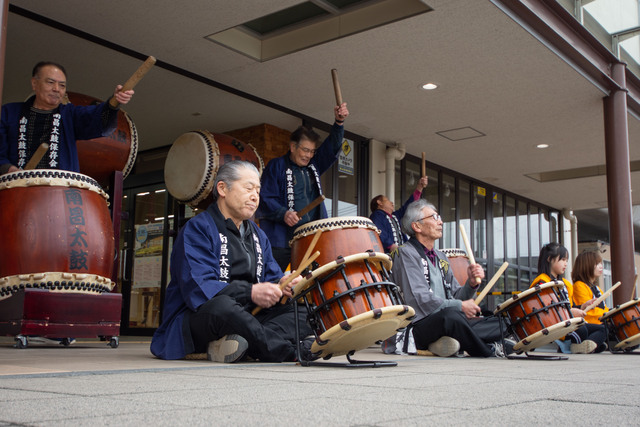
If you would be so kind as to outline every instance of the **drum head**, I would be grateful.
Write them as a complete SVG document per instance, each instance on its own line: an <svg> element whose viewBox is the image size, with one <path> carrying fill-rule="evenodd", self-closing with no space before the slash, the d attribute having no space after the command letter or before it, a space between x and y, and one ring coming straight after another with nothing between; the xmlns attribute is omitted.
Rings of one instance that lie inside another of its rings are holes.
<svg viewBox="0 0 640 427"><path fill-rule="evenodd" d="M616 344L614 348L617 349L621 350L626 348L635 346L639 344L640 344L640 333L635 335Z"/></svg>
<svg viewBox="0 0 640 427"><path fill-rule="evenodd" d="M627 302L618 306L617 306L606 313L603 314L599 319L601 322L615 314L625 310L629 307L638 304L640 301L640 299L636 299Z"/></svg>
<svg viewBox="0 0 640 427"><path fill-rule="evenodd" d="M377 341L385 339L395 334L397 330L408 325L415 314L414 308L404 305L395 305L369 311L353 317L334 326L322 334L319 338L324 344L320 345L316 340L311 347L312 353L321 352L321 357L326 358L342 355L369 347Z"/></svg>
<svg viewBox="0 0 640 427"><path fill-rule="evenodd" d="M314 234L318 231L325 232L333 230L338 230L350 228L363 228L373 230L378 233L380 232L373 222L368 217L349 216L342 217L336 217L323 219L309 222L295 229L291 243L306 236Z"/></svg>
<svg viewBox="0 0 640 427"><path fill-rule="evenodd" d="M219 166L217 160L219 156L217 145L208 131L192 131L182 135L175 140L168 153L165 163L164 176L167 189L172 196L182 202L195 206L209 195L213 187L214 180Z"/></svg>
<svg viewBox="0 0 640 427"><path fill-rule="evenodd" d="M497 314L503 311L516 302L524 299L528 297L533 294L537 293L541 290L552 287L562 288L564 285L563 283L553 282L549 282L538 286L537 285L526 290L516 295L510 299L497 306L493 314Z"/></svg>
<svg viewBox="0 0 640 427"><path fill-rule="evenodd" d="M567 335L575 330L584 323L584 318L571 318L570 320L557 323L549 327L535 333L516 343L513 349L518 353L529 351L533 349L550 343Z"/></svg>

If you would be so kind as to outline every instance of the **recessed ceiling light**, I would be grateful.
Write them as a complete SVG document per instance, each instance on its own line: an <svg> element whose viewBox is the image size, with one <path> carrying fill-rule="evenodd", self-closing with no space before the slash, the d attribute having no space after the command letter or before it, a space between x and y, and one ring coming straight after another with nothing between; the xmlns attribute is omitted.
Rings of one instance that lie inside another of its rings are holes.
<svg viewBox="0 0 640 427"><path fill-rule="evenodd" d="M421 86L422 89L427 90L433 90L437 88L438 86L437 84L431 83L426 83Z"/></svg>
<svg viewBox="0 0 640 427"><path fill-rule="evenodd" d="M536 148L544 149L545 148L549 148L550 145L545 143L540 144L536 145Z"/></svg>

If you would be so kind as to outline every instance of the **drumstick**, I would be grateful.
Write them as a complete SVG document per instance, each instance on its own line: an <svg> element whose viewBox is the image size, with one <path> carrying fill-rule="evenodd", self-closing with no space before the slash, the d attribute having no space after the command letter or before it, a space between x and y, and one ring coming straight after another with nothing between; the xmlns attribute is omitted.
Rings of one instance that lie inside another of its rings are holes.
<svg viewBox="0 0 640 427"><path fill-rule="evenodd" d="M422 156L421 171L421 175L422 177L426 176L426 167L425 152L422 152Z"/></svg>
<svg viewBox="0 0 640 427"><path fill-rule="evenodd" d="M299 268L291 273L279 287L282 290L303 272L309 264L310 264L320 255L320 251L316 251L313 255L299 266ZM256 306L251 314L254 315L261 311L262 307Z"/></svg>
<svg viewBox="0 0 640 427"><path fill-rule="evenodd" d="M636 293L637 287L637 283L638 275L636 274L634 278L634 283L632 289L630 300L633 300Z"/></svg>
<svg viewBox="0 0 640 427"><path fill-rule="evenodd" d="M617 283L599 297L590 305L583 310L587 312L593 309L594 308L607 298L617 287L621 285L621 282L617 282Z"/></svg>
<svg viewBox="0 0 640 427"><path fill-rule="evenodd" d="M325 200L325 195L321 195L315 199L310 203L298 212L297 211L297 215L301 218L306 214L316 207Z"/></svg>
<svg viewBox="0 0 640 427"><path fill-rule="evenodd" d="M309 247L305 253L301 261L301 264L305 262L311 254L314 248L322 233L322 230L318 230L314 235L314 236Z"/></svg>
<svg viewBox="0 0 640 427"><path fill-rule="evenodd" d="M480 303L488 293L491 288L492 288L499 278L505 271L509 264L508 262L504 262L501 266L496 273L485 287L479 296L476 299L474 304L479 305Z"/></svg>
<svg viewBox="0 0 640 427"><path fill-rule="evenodd" d="M337 71L336 69L332 69L331 71L334 89L336 101L337 105L340 106L343 102L341 91L338 79Z"/></svg>
<svg viewBox="0 0 640 427"><path fill-rule="evenodd" d="M41 143L40 145L32 156L31 158L24 168L24 170L30 170L35 168L38 164L47 151L49 147L50 146L46 143Z"/></svg>
<svg viewBox="0 0 640 427"><path fill-rule="evenodd" d="M473 253L463 224L461 223L459 226L460 231L463 239L470 262L471 265L475 265L476 263ZM476 277L476 278L476 283L480 285L481 279L482 278Z"/></svg>
<svg viewBox="0 0 640 427"><path fill-rule="evenodd" d="M122 92L133 89L136 84L140 81L156 62L156 60L153 56L149 56L145 61L132 75L124 84L121 90ZM109 101L110 105L115 108L120 104L113 96Z"/></svg>

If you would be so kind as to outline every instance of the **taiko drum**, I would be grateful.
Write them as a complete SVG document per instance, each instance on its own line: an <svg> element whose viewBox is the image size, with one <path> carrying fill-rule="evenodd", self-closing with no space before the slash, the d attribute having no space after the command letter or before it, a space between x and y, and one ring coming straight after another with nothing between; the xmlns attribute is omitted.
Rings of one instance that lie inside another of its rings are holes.
<svg viewBox="0 0 640 427"><path fill-rule="evenodd" d="M615 337L619 343L616 347L621 348L625 348L640 343L640 299L636 299L627 302L611 310L600 317L601 321L606 323L608 329Z"/></svg>
<svg viewBox="0 0 640 427"><path fill-rule="evenodd" d="M213 133L206 130L197 130L184 133L174 141L165 161L164 177L167 189L171 195L179 201L192 207L204 209L212 202L212 191L216 176L220 166L234 160L241 160L253 163L261 175L263 168L263 161L253 146L228 135Z"/></svg>
<svg viewBox="0 0 640 427"><path fill-rule="evenodd" d="M38 287L53 290L81 291L102 293L110 291L114 284L110 281L114 256L114 236L107 203L107 196L96 181L86 175L58 170L39 169L9 173L0 177L0 222L3 226L3 243L0 248L0 299L23 287Z"/></svg>
<svg viewBox="0 0 640 427"><path fill-rule="evenodd" d="M101 185L107 187L113 171L122 171L124 179L130 173L135 163L138 149L138 139L137 130L131 117L121 109L117 112L117 128L107 136L88 140L77 140L77 146L80 172L93 178ZM70 102L75 105L87 106L100 104L102 101L87 95L72 92L68 92L67 95Z"/></svg>

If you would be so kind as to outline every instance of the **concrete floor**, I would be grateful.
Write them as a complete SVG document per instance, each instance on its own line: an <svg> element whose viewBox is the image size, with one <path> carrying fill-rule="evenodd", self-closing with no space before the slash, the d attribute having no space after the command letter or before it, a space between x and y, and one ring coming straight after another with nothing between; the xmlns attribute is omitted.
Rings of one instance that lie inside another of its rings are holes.
<svg viewBox="0 0 640 427"><path fill-rule="evenodd" d="M254 425L258 426L303 425L325 426L470 425L640 425L640 352L620 354L569 355L567 360L445 358L401 355L384 355L377 346L356 352L353 359L397 361L397 366L376 368L342 368L326 366L303 367L294 363L269 364L263 363L219 364L201 360L161 361L149 353L149 338L122 337L116 350L97 340L81 340L67 348L32 344L26 349L14 349L11 337L0 338L0 426L193 425ZM557 356L550 345L531 354ZM343 356L328 361L346 361Z"/></svg>

